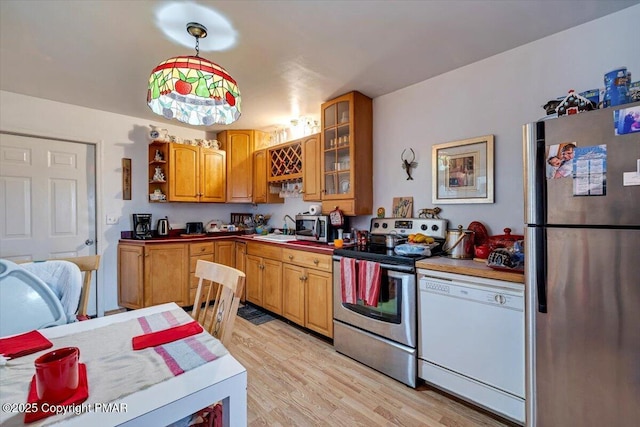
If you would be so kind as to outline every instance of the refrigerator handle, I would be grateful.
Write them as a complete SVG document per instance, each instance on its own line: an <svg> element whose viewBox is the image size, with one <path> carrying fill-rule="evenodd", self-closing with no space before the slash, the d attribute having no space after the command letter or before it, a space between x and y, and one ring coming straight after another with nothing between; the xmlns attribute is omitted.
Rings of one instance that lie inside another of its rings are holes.
<svg viewBox="0 0 640 427"><path fill-rule="evenodd" d="M538 312L543 313L547 313L547 301L546 276L547 278L546 269L547 262L546 245L546 229L541 227L536 227L534 233L535 244L534 245L536 253L535 256L535 272L534 270L538 307Z"/></svg>

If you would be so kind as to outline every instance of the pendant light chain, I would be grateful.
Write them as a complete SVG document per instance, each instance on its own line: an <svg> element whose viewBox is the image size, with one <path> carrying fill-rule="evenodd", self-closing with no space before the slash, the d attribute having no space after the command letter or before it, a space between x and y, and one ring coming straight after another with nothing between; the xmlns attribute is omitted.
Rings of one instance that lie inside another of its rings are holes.
<svg viewBox="0 0 640 427"><path fill-rule="evenodd" d="M197 36L193 36L196 38L196 47L195 45L196 55L194 56L199 57L199 38L201 38Z"/></svg>

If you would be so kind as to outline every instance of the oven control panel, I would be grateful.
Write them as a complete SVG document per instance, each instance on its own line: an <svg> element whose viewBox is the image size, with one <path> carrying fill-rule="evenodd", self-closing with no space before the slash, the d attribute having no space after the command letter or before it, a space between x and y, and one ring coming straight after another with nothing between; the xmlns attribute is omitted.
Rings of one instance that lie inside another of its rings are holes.
<svg viewBox="0 0 640 427"><path fill-rule="evenodd" d="M397 234L407 236L410 234L420 233L438 239L446 239L446 234L448 221L441 219L409 218L374 218L371 220L370 233L375 234Z"/></svg>

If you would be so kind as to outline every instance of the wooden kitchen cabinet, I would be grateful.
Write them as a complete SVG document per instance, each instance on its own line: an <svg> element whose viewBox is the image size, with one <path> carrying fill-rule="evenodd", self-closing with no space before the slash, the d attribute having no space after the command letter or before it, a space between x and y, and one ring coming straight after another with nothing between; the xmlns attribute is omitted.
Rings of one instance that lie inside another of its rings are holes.
<svg viewBox="0 0 640 427"><path fill-rule="evenodd" d="M305 325L305 283L304 279L305 273L305 269L299 266L287 263L283 263L282 269L283 273L283 316L297 324L303 326Z"/></svg>
<svg viewBox="0 0 640 427"><path fill-rule="evenodd" d="M200 202L219 203L224 203L226 200L226 179L227 175L226 164L226 153L221 150L217 150L202 148L200 150L200 169L199 173L200 185Z"/></svg>
<svg viewBox="0 0 640 427"><path fill-rule="evenodd" d="M264 257L262 264L262 282L261 284L263 289L262 296L262 303L264 308L276 314L282 315L282 262L265 258Z"/></svg>
<svg viewBox="0 0 640 427"><path fill-rule="evenodd" d="M237 241L235 244L235 268L245 273L246 275L246 242ZM246 299L246 293L247 291L246 284L241 297L241 302L245 303Z"/></svg>
<svg viewBox="0 0 640 427"><path fill-rule="evenodd" d="M135 309L170 302L174 302L181 306L189 306L189 295L187 286L185 285L189 268L188 249L186 244L173 244L145 245L120 243L118 247L118 270L119 306Z"/></svg>
<svg viewBox="0 0 640 427"><path fill-rule="evenodd" d="M277 246L250 242L247 244L246 267L246 300L280 315L282 314L282 249Z"/></svg>
<svg viewBox="0 0 640 427"><path fill-rule="evenodd" d="M149 157L149 171L148 169L150 202L199 202L220 203L226 201L226 171L225 152L196 146L155 141L149 145L148 153ZM165 198L157 199L154 193L158 189Z"/></svg>
<svg viewBox="0 0 640 427"><path fill-rule="evenodd" d="M283 203L284 199L277 194L272 194L270 191L268 179L268 172L269 164L268 151L264 148L263 150L254 151L253 166L253 203Z"/></svg>
<svg viewBox="0 0 640 427"><path fill-rule="evenodd" d="M332 211L337 206L347 215L366 215L372 213L373 193L372 176L373 172L372 121L372 99L358 92L354 91L322 104L321 109L321 172L322 210L324 214Z"/></svg>
<svg viewBox="0 0 640 427"><path fill-rule="evenodd" d="M235 251L235 242L232 240L220 240L215 242L215 262L221 264L231 267L236 268Z"/></svg>
<svg viewBox="0 0 640 427"><path fill-rule="evenodd" d="M128 245L120 244L118 247L118 302L120 306L130 308L139 308L143 307L144 301L144 246Z"/></svg>
<svg viewBox="0 0 640 427"><path fill-rule="evenodd" d="M195 296L199 280L195 275L197 261L202 260L214 262L214 242L207 242L189 243L189 276L188 280L189 286L189 301L191 305L195 300Z"/></svg>
<svg viewBox="0 0 640 427"><path fill-rule="evenodd" d="M168 184L168 201L177 202L226 202L226 188L225 184L226 178L226 155L224 151L182 144L176 144L170 143L169 147L168 174L167 178Z"/></svg>
<svg viewBox="0 0 640 427"><path fill-rule="evenodd" d="M320 134L314 134L302 139L302 154L303 158L302 162L303 168L303 201L321 201L322 197L321 178L322 180L321 159L321 142Z"/></svg>
<svg viewBox="0 0 640 427"><path fill-rule="evenodd" d="M257 141L259 146L263 146L267 137L266 133L255 130L226 130L217 134L217 140L222 144L222 148L226 153L226 162L228 174L226 182L226 201L229 203L253 203L253 154Z"/></svg>
<svg viewBox="0 0 640 427"><path fill-rule="evenodd" d="M332 265L331 255L325 255L285 248L283 252L282 274L283 278L283 316L296 323L330 338L333 338Z"/></svg>

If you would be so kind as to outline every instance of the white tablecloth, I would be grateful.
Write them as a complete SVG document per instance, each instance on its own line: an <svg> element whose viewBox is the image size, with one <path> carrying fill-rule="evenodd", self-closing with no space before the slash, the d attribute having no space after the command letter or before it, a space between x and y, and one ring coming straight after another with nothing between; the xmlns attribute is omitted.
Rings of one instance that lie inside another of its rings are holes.
<svg viewBox="0 0 640 427"><path fill-rule="evenodd" d="M144 389L227 354L226 348L215 338L206 332L164 345L133 352L131 341L133 337L151 331L159 330L194 321L184 310L178 309L155 314L139 319L134 319L83 332L52 339L54 346L50 349L9 361L7 365L0 368L0 403L23 403L27 401L29 384L34 373L34 359L52 349L69 346L80 347L80 362L86 364L89 389L89 397L84 404L107 403ZM23 425L24 413L10 413L0 410L0 424L4 426ZM59 414L28 425L33 426L46 425L73 415L74 414Z"/></svg>

